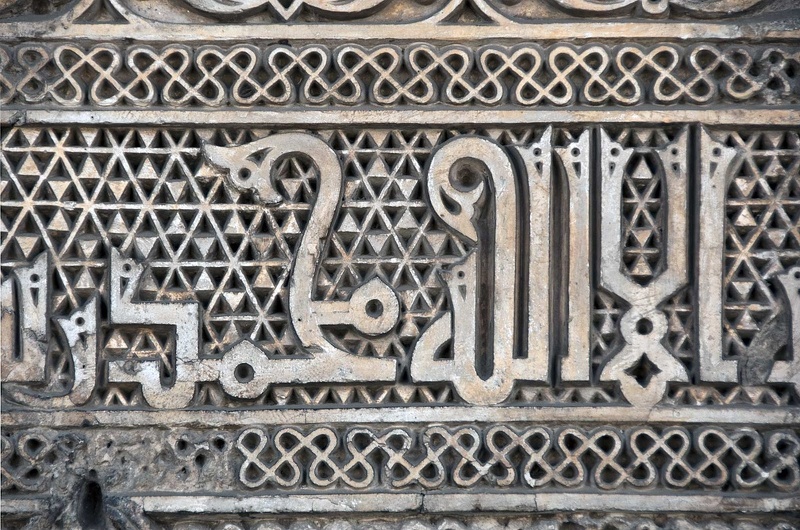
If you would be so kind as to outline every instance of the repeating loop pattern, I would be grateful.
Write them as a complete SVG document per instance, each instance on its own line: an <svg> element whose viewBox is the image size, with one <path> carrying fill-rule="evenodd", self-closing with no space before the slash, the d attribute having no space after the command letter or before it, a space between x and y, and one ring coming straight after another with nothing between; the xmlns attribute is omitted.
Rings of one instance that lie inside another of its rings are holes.
<svg viewBox="0 0 800 530"><path fill-rule="evenodd" d="M48 429L31 429L15 433L4 433L0 439L0 457L2 464L0 489L4 493L37 492L46 489L52 479L53 469L61 464L71 452L83 442L77 437L70 434L57 435L56 431Z"/></svg>
<svg viewBox="0 0 800 530"><path fill-rule="evenodd" d="M506 487L557 487L570 488L597 487L603 490L658 487L751 490L762 486L785 491L796 491L800 485L800 439L791 431L760 432L749 428L727 430L717 427L702 427L692 431L684 427L651 428L638 427L625 430L606 426L590 430L574 427L554 429L536 427L520 430L498 425L485 430L469 426L453 428L432 426L418 433L400 426L378 431L358 427L341 433L326 426L304 431L289 426L272 432L265 428L249 428L239 435L235 446L244 457L238 477L247 488L311 486L321 488L334 486L362 489L379 486L398 488L415 485L425 488L455 487L468 488L484 484Z"/></svg>
<svg viewBox="0 0 800 530"><path fill-rule="evenodd" d="M745 47L701 44L685 47L668 44L649 46L554 45L546 48L530 44L511 47L486 46L475 49L459 45L439 47L418 43L402 48L390 44L370 48L349 44L332 49L318 44L297 48L279 44L263 48L247 45L190 47L173 43L160 49L137 44L124 48L107 43L93 46L24 44L14 47L0 47L0 104L53 102L66 106L86 105L109 106L117 105L182 107L196 105L208 107L305 104L309 105L412 104L559 106L573 105L706 104L719 101L736 102L793 103L800 97L797 73L800 62L800 49L777 46Z"/></svg>

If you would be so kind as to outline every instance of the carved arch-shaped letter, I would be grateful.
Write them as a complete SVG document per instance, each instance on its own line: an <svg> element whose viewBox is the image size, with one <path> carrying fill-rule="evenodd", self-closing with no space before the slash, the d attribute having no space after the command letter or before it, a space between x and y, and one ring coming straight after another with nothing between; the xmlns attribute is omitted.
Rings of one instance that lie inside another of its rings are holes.
<svg viewBox="0 0 800 530"><path fill-rule="evenodd" d="M452 309L431 323L418 340L412 352L411 375L415 381L451 381L461 397L473 404L496 404L508 398L516 381L542 379L547 351L535 351L526 356L520 355L519 302L526 289L522 282L524 266L521 250L521 214L524 205L514 165L508 153L493 141L475 137L459 137L446 142L434 153L429 165L427 189L434 211L444 223L478 246L464 258L441 274L449 292ZM452 358L436 358L437 352L452 340Z"/></svg>

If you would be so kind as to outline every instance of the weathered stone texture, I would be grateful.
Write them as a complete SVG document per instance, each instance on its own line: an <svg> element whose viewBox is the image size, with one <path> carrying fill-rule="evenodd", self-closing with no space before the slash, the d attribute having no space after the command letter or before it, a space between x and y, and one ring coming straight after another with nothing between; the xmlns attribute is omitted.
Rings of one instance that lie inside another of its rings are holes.
<svg viewBox="0 0 800 530"><path fill-rule="evenodd" d="M783 0L242 0L77 0L0 2L0 352L2 364L2 526L23 529L76 528L385 530L658 529L800 529L800 89L800 10Z"/></svg>

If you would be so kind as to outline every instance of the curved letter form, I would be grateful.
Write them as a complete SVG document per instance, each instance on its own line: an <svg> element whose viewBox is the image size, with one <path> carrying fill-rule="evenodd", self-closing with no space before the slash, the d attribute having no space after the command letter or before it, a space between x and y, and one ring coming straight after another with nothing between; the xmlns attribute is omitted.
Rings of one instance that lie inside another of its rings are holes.
<svg viewBox="0 0 800 530"><path fill-rule="evenodd" d="M516 380L537 380L535 358L514 358L517 341L517 304L521 264L519 258L519 227L520 203L513 166L508 154L498 145L490 140L473 137L463 137L449 140L435 152L430 162L427 187L430 200L436 214L447 224L466 238L479 245L463 259L442 274L450 295L452 310L438 318L422 333L412 352L411 375L415 381L451 381L461 397L473 404L496 404L508 398ZM484 219L478 219L477 211L494 202L494 224L479 235ZM486 350L492 351L493 365L487 377L479 374L478 365ZM452 339L453 359L436 359L436 352ZM484 248L494 253L479 260L479 255ZM481 308L492 308L485 315Z"/></svg>
<svg viewBox="0 0 800 530"><path fill-rule="evenodd" d="M228 181L237 189L255 191L261 201L268 205L278 205L283 199L274 186L274 172L279 161L293 155L302 155L311 159L320 173L317 198L292 264L289 291L289 310L291 323L302 345L314 357L297 359L270 359L250 341L242 341L225 354L220 369L220 379L226 391L238 397L257 397L272 383L314 382L393 381L396 376L396 362L392 359L357 357L331 344L325 336L322 327L328 325L349 325L368 335L376 335L388 332L396 325L399 315L399 302L393 290L377 277L358 287L348 301L314 301L316 268L322 259L326 241L342 196L343 175L338 156L324 141L310 134L284 133L236 147L203 146L208 161L227 172ZM249 364L247 382L233 375L242 364ZM382 311L379 315L367 310L370 305L381 307ZM264 154L257 163L254 154Z"/></svg>

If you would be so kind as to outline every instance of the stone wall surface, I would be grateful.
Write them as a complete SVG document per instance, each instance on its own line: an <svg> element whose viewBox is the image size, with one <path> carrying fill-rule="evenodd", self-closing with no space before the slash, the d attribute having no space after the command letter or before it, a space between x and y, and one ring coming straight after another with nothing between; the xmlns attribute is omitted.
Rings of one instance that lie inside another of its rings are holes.
<svg viewBox="0 0 800 530"><path fill-rule="evenodd" d="M2 386L2 527L11 529L340 530L784 530L800 528L800 5L790 0L0 0L0 359Z"/></svg>

